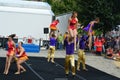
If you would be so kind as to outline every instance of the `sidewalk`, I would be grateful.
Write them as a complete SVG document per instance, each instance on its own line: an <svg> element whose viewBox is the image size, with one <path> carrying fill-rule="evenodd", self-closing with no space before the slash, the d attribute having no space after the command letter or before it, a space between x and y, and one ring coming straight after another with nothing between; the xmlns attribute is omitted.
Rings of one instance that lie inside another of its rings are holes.
<svg viewBox="0 0 120 80"><path fill-rule="evenodd" d="M115 66L115 61L114 60L110 60L105 58L101 56L96 56L90 53L86 53L86 64L97 69L112 75L117 77L120 78L120 68L117 68L116 64ZM38 53L28 53L27 52L28 56L41 57L47 57L47 50L42 50ZM55 58L65 58L65 51L63 50L59 51L61 50L57 50L55 53ZM6 51L2 49L0 49L0 57L5 57L6 55ZM77 56L75 53L75 58L77 61Z"/></svg>

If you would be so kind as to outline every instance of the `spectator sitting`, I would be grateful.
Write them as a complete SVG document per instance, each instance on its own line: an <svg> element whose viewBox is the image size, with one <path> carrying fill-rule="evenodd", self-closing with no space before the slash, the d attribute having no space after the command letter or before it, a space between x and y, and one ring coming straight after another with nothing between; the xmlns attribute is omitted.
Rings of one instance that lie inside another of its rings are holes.
<svg viewBox="0 0 120 80"><path fill-rule="evenodd" d="M110 47L105 51L107 52L106 57L112 59L114 55L113 49Z"/></svg>
<svg viewBox="0 0 120 80"><path fill-rule="evenodd" d="M119 59L120 61L120 49L119 49L116 54L115 54L113 59L118 61Z"/></svg>

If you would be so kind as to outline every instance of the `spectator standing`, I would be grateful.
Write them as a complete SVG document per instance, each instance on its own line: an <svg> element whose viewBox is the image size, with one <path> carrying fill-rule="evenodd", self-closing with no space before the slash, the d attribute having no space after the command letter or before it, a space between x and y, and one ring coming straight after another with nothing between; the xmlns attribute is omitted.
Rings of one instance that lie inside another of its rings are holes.
<svg viewBox="0 0 120 80"><path fill-rule="evenodd" d="M61 33L60 36L59 34L57 39L58 41L58 49L61 49L59 50L63 49L63 37Z"/></svg>

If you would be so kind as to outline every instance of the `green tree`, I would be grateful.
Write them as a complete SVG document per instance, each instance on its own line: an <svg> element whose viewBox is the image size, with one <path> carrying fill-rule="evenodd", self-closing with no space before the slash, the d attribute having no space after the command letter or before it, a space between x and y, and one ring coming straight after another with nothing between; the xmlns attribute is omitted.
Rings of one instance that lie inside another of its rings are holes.
<svg viewBox="0 0 120 80"><path fill-rule="evenodd" d="M104 33L111 30L112 29L118 24L120 24L120 7L119 2L120 4L120 0L43 0L41 1L45 1L49 3L52 7L52 9L55 14L56 15L69 12L73 11L77 11L78 13L78 18L81 23L85 26L92 20L97 17L100 17L100 24L95 26L94 29L97 30L104 32ZM79 32L81 32L80 30Z"/></svg>
<svg viewBox="0 0 120 80"><path fill-rule="evenodd" d="M111 30L115 25L119 23L120 22L116 20L120 20L120 7L118 3L119 1L120 3L120 1L116 0L76 0L79 2L77 2L78 4L77 4L80 9L82 10L78 11L80 10L77 11L83 16L80 16L79 15L80 19L84 25L87 25L89 22L90 21L94 19L96 17L100 17L100 24L93 28L95 29L103 31L104 33ZM79 3L81 5L78 5Z"/></svg>

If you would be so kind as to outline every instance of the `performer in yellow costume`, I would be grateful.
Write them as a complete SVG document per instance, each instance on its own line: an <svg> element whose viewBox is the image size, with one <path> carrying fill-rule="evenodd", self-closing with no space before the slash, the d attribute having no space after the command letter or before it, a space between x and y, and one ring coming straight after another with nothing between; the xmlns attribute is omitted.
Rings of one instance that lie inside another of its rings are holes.
<svg viewBox="0 0 120 80"><path fill-rule="evenodd" d="M85 63L85 51L84 53L85 46L85 42L87 37L83 35L80 40L79 43L78 58L77 67L78 72L79 70L80 72L80 63L82 63L83 67L84 68L82 69L87 71Z"/></svg>
<svg viewBox="0 0 120 80"><path fill-rule="evenodd" d="M65 70L66 78L68 76L69 72L69 62L71 65L72 71L72 75L74 78L75 74L75 66L74 53L74 39L72 37L68 37L70 38L66 38L68 39L66 43L66 51L65 64Z"/></svg>
<svg viewBox="0 0 120 80"><path fill-rule="evenodd" d="M48 62L49 62L51 58L51 62L54 63L54 58L55 50L56 38L55 34L52 34L50 37L50 46L48 52L48 60L47 58Z"/></svg>

